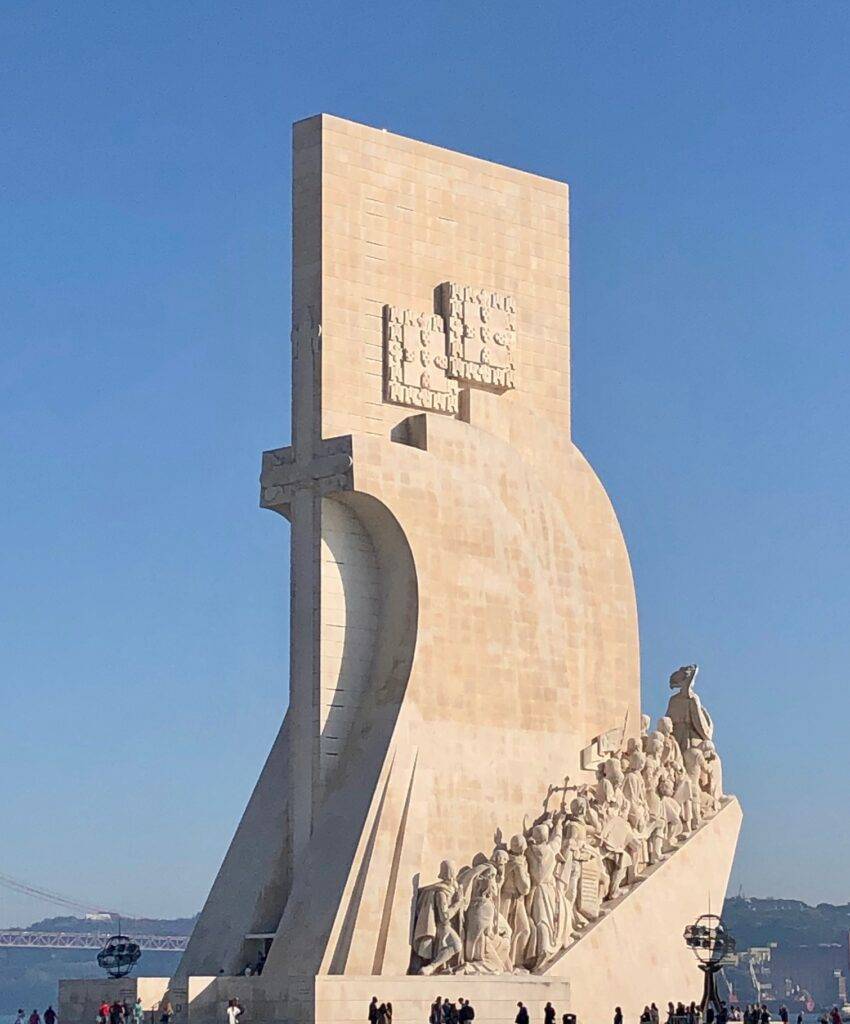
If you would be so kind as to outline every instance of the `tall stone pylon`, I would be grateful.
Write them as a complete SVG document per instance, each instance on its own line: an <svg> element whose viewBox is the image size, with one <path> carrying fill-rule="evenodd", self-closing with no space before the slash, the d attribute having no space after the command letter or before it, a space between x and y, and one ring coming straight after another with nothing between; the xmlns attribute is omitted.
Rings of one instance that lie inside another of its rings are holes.
<svg viewBox="0 0 850 1024"><path fill-rule="evenodd" d="M321 1010L320 979L404 979L409 967L412 913L417 886L433 880L445 856L465 864L474 850L491 851L496 828L516 829L553 780L577 772L589 739L622 724L623 737L637 735L640 709L638 623L629 557L613 508L598 478L570 436L568 188L566 184L322 114L294 126L292 340L292 446L264 453L260 503L290 520L292 533L290 699L284 722L183 957L174 991L193 977L235 976L267 946L261 990L268 994L268 1019L360 1019L366 1006Z"/></svg>

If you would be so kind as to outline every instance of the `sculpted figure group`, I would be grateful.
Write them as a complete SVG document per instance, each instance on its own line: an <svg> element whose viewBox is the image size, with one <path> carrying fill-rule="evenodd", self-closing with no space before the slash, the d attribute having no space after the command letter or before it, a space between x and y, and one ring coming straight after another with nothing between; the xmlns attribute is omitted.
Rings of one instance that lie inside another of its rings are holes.
<svg viewBox="0 0 850 1024"><path fill-rule="evenodd" d="M697 666L682 667L670 677L670 687L676 691L655 731L650 731L650 716L641 716L641 734L602 757L593 783L550 785L539 816L506 841L500 829L496 832L492 854L477 853L470 864L457 871L451 861L442 861L437 882L418 889L413 920L411 970L412 974L536 972L571 943L605 910L604 903L615 900L719 810L723 800L722 767L712 739L713 723L692 689ZM557 810L550 807L557 793L561 794Z"/></svg>

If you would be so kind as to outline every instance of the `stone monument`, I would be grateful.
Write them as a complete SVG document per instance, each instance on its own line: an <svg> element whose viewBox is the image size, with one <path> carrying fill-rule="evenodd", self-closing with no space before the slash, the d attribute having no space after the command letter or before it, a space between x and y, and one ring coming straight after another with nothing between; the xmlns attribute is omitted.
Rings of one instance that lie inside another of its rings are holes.
<svg viewBox="0 0 850 1024"><path fill-rule="evenodd" d="M174 978L162 981L179 1021L221 1021L228 998L239 998L256 1021L363 1021L371 995L393 1002L396 1022L425 1021L436 994L469 997L484 1020L512 1021L520 998L535 1016L546 1000L585 1019L608 1016L615 1001L634 1017L645 1002L682 998L694 987L693 964L681 938L684 925L723 898L740 822L739 804L725 795L709 719L685 679L656 731L641 717L637 611L628 554L610 500L570 434L568 190L565 184L321 114L293 127L292 445L263 454L260 503L292 524L290 700L283 724ZM64 1019L71 1023L84 995L67 987ZM265 956L261 976L242 974Z"/></svg>

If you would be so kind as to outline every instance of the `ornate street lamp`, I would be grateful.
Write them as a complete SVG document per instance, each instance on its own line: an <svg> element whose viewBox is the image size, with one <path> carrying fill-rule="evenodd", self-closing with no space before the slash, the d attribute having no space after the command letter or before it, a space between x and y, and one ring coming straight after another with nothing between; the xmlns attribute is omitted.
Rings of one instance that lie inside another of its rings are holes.
<svg viewBox="0 0 850 1024"><path fill-rule="evenodd" d="M717 915L707 914L698 918L696 922L685 929L684 936L686 945L692 949L705 976L704 992L700 1007L704 1014L710 1005L716 1014L720 1011L720 1002L716 985L716 976L726 959L735 952L736 945L734 938L730 935L721 919Z"/></svg>
<svg viewBox="0 0 850 1024"><path fill-rule="evenodd" d="M141 957L141 949L137 943L125 936L119 934L109 938L106 944L97 955L97 964L104 969L110 978L121 978L126 976Z"/></svg>

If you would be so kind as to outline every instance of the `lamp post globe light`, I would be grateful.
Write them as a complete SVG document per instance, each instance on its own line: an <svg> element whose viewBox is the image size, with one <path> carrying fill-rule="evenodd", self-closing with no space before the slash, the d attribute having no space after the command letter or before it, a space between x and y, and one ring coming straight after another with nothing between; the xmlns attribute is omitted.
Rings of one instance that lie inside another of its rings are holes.
<svg viewBox="0 0 850 1024"><path fill-rule="evenodd" d="M700 1008L704 1013L710 1005L716 1014L720 1011L720 1001L716 984L716 976L725 962L736 950L735 940L728 931L721 918L712 914L704 914L685 929L684 938L686 945L693 950L705 977L704 990Z"/></svg>
<svg viewBox="0 0 850 1024"><path fill-rule="evenodd" d="M111 937L97 955L97 962L100 967L105 970L110 978L121 978L126 976L141 957L141 950L139 944L125 936L119 934Z"/></svg>

